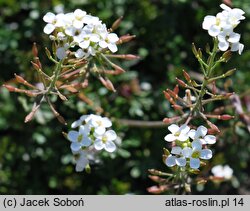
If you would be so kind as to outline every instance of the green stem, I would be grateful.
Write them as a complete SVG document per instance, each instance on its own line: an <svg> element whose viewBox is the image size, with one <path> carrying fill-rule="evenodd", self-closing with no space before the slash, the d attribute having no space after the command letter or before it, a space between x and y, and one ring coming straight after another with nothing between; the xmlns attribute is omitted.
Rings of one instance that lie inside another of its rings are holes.
<svg viewBox="0 0 250 211"><path fill-rule="evenodd" d="M47 93L51 93L49 92L55 87L56 81L57 81L62 68L62 65L64 60L63 59L59 61L56 66L54 73L52 77L52 80L48 89Z"/></svg>
<svg viewBox="0 0 250 211"><path fill-rule="evenodd" d="M218 41L216 38L214 41L214 46L211 54L208 59L208 64L207 64L204 76L204 78L199 95L196 103L193 109L192 114L194 114L196 112L201 110L202 106L202 100L207 91L206 88L208 84L208 83L213 71L215 57L217 53L218 47Z"/></svg>

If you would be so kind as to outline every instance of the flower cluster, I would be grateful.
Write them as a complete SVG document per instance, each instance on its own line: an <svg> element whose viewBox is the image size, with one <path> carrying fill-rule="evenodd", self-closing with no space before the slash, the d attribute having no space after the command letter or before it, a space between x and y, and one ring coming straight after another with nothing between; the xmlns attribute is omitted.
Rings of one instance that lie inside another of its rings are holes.
<svg viewBox="0 0 250 211"><path fill-rule="evenodd" d="M91 115L84 115L80 117L80 119L73 122L71 126L72 130L68 132L67 137L71 143L70 147L76 161L76 171L83 171L89 163L88 156L89 152L93 150L98 151L103 149L110 153L114 152L116 150L116 146L113 141L117 140L117 136L114 130L107 129L112 126L112 122L106 117L102 117L97 115L89 114Z"/></svg>
<svg viewBox="0 0 250 211"><path fill-rule="evenodd" d="M216 137L212 135L207 135L208 129L203 126L198 126L197 130L191 129L190 131L190 127L185 124L179 127L178 125L172 124L167 129L172 133L165 136L165 140L168 142L172 142L172 146L171 154L166 158L165 162L167 166L172 167L176 165L181 167L185 167L188 162L192 169L197 169L200 167L201 163L200 159L208 160L212 158L212 151L209 149L203 147L209 144L214 144L216 141Z"/></svg>
<svg viewBox="0 0 250 211"><path fill-rule="evenodd" d="M77 9L73 12L64 14L62 13L56 15L50 12L49 12L42 18L47 24L44 28L44 33L50 35L50 39L57 41L58 45L56 54L59 59L64 59L67 55L67 50L70 48L78 49L74 52L75 58L87 58L90 56L95 56L97 52L100 52L104 50L109 50L113 53L117 51L116 43L119 39L117 34L109 32L105 24L97 17L88 14L80 9Z"/></svg>
<svg viewBox="0 0 250 211"><path fill-rule="evenodd" d="M209 15L205 17L202 25L203 29L208 30L209 35L217 38L219 42L218 46L221 51L226 51L230 47L231 47L231 51L238 51L240 55L241 54L243 50L244 46L243 44L239 42L240 40L241 35L240 34L233 31L236 26L240 23L240 21L245 19L246 18L242 15L245 13L243 10L236 8L232 9L224 4L219 5L223 10L223 11L214 16Z"/></svg>
<svg viewBox="0 0 250 211"><path fill-rule="evenodd" d="M219 177L227 179L231 179L233 174L233 169L231 168L227 165L223 166L221 165L217 165L215 166L211 169L211 170L215 177Z"/></svg>

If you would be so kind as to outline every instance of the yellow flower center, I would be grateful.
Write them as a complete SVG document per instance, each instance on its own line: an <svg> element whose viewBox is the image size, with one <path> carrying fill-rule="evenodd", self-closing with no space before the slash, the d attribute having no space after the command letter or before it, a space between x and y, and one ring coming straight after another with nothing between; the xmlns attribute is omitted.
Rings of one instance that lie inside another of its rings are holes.
<svg viewBox="0 0 250 211"><path fill-rule="evenodd" d="M80 142L82 141L83 135L81 135L83 134L79 135L77 141Z"/></svg>
<svg viewBox="0 0 250 211"><path fill-rule="evenodd" d="M102 142L105 143L107 142L107 137L105 136L102 137Z"/></svg>
<svg viewBox="0 0 250 211"><path fill-rule="evenodd" d="M199 158L200 156L200 151L194 151L192 154L192 158Z"/></svg>

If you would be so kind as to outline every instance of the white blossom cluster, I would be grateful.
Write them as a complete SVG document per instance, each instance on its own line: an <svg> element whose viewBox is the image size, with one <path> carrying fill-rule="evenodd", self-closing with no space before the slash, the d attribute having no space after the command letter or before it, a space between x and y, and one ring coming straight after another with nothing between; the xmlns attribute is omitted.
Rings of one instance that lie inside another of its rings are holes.
<svg viewBox="0 0 250 211"><path fill-rule="evenodd" d="M166 158L165 162L167 166L172 167L176 165L182 167L186 166L188 162L191 169L198 169L200 166L200 159L208 160L212 158L212 151L206 148L206 144L214 144L216 141L216 137L212 135L208 135L207 132L208 132L207 128L201 125L196 130L192 129L190 131L190 127L185 124L180 126L176 125L177 124L173 124L168 127L168 130L172 133L166 135L164 139L168 142L172 142L173 146L170 155Z"/></svg>
<svg viewBox="0 0 250 211"><path fill-rule="evenodd" d="M116 131L109 129L112 125L112 123L107 117L103 117L92 114L89 115L84 115L80 117L80 119L73 122L71 126L72 130L68 132L67 137L71 143L70 147L76 161L76 171L83 171L89 163L88 155L89 153L89 149L93 149L99 151L103 149L110 153L114 152L116 150L116 146L113 141L117 139Z"/></svg>
<svg viewBox="0 0 250 211"><path fill-rule="evenodd" d="M211 169L211 170L215 177L219 177L227 179L231 179L233 175L233 169L229 167L231 166L226 165L224 166L220 165L217 165L215 166Z"/></svg>
<svg viewBox="0 0 250 211"><path fill-rule="evenodd" d="M208 30L209 35L213 37L215 37L219 40L218 46L221 51L226 51L230 47L231 51L238 51L239 54L241 54L244 48L243 44L239 42L240 40L241 35L240 34L233 31L236 26L240 23L240 21L245 19L245 17L243 16L245 12L241 9L235 8L232 9L224 4L219 5L224 10L215 16L208 15L205 17L202 25L203 29Z"/></svg>
<svg viewBox="0 0 250 211"><path fill-rule="evenodd" d="M119 39L117 34L109 32L105 24L97 17L88 14L84 11L80 9L77 9L73 12L67 13L63 13L55 14L50 12L46 13L43 19L47 24L44 28L44 33L48 34L52 40L57 40L60 45L57 49L56 53L58 58L61 59L65 58L67 55L67 50L70 48L78 48L74 53L76 58L86 58L90 56L95 56L97 52L107 49L113 53L117 51L117 47L116 43Z"/></svg>

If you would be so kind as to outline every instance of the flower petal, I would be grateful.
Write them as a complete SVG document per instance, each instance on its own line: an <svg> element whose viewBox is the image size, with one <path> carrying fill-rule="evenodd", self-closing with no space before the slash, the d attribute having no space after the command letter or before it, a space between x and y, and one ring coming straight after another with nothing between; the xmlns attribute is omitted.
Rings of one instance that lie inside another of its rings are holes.
<svg viewBox="0 0 250 211"><path fill-rule="evenodd" d="M52 24L47 24L44 28L43 30L45 34L50 34L55 30L55 26Z"/></svg>
<svg viewBox="0 0 250 211"><path fill-rule="evenodd" d="M108 34L107 39L108 39L110 43L114 43L118 41L119 39L117 35L118 34L113 33L109 33L111 34Z"/></svg>
<svg viewBox="0 0 250 211"><path fill-rule="evenodd" d="M196 130L192 129L188 132L188 136L192 139L194 140L195 138Z"/></svg>
<svg viewBox="0 0 250 211"><path fill-rule="evenodd" d="M194 169L198 169L200 166L200 160L197 158L190 158L190 167Z"/></svg>
<svg viewBox="0 0 250 211"><path fill-rule="evenodd" d="M76 142L78 138L79 134L77 131L69 131L68 135L67 133L67 138L72 142Z"/></svg>
<svg viewBox="0 0 250 211"><path fill-rule="evenodd" d="M113 43L109 43L108 46L109 50L113 53L117 52L118 50L117 45Z"/></svg>
<svg viewBox="0 0 250 211"><path fill-rule="evenodd" d="M188 134L183 134L181 133L176 139L182 142L183 142L189 139L189 138Z"/></svg>
<svg viewBox="0 0 250 211"><path fill-rule="evenodd" d="M190 127L185 124L181 125L181 127L179 129L181 133L186 134L189 132L190 128Z"/></svg>
<svg viewBox="0 0 250 211"><path fill-rule="evenodd" d="M102 40L99 42L99 46L102 48L107 48L108 47L108 43Z"/></svg>
<svg viewBox="0 0 250 211"><path fill-rule="evenodd" d="M111 141L107 141L104 147L106 151L110 152L114 152L116 149L116 145Z"/></svg>
<svg viewBox="0 0 250 211"><path fill-rule="evenodd" d="M97 150L102 150L104 147L105 146L101 139L96 139L94 143L94 148Z"/></svg>
<svg viewBox="0 0 250 211"><path fill-rule="evenodd" d="M47 12L43 18L44 21L48 23L52 23L56 16L54 16L56 15L50 12Z"/></svg>
<svg viewBox="0 0 250 211"><path fill-rule="evenodd" d="M73 151L77 151L81 149L81 144L78 142L72 142L70 146L71 150Z"/></svg>
<svg viewBox="0 0 250 211"><path fill-rule="evenodd" d="M107 128L112 126L112 122L108 119L110 118L104 117L103 116L102 121L103 126Z"/></svg>
<svg viewBox="0 0 250 211"><path fill-rule="evenodd" d="M184 157L189 158L191 157L192 153L192 149L189 147L185 147L182 149L182 153Z"/></svg>
<svg viewBox="0 0 250 211"><path fill-rule="evenodd" d="M98 137L99 136L104 134L106 130L105 127L99 126L100 127L96 127L95 129L95 133Z"/></svg>
<svg viewBox="0 0 250 211"><path fill-rule="evenodd" d="M222 29L220 27L216 25L212 25L209 29L208 32L210 36L215 37L220 33L220 29Z"/></svg>
<svg viewBox="0 0 250 211"><path fill-rule="evenodd" d="M65 58L67 55L66 51L64 47L59 47L58 49L57 47L56 54L59 60L60 59L61 60Z"/></svg>
<svg viewBox="0 0 250 211"><path fill-rule="evenodd" d="M203 159L208 160L212 158L212 151L209 149L205 149L201 150L200 158Z"/></svg>
<svg viewBox="0 0 250 211"><path fill-rule="evenodd" d="M176 138L173 134L169 134L165 136L164 139L168 142L172 142L176 140Z"/></svg>
<svg viewBox="0 0 250 211"><path fill-rule="evenodd" d="M84 135L81 143L83 145L81 146L86 146L87 147L91 145L92 141L88 136Z"/></svg>
<svg viewBox="0 0 250 211"><path fill-rule="evenodd" d="M182 157L178 158L176 158L176 164L179 166L186 166L186 158Z"/></svg>
<svg viewBox="0 0 250 211"><path fill-rule="evenodd" d="M82 123L82 121L80 120L76 120L78 121L74 121L71 125L71 128L75 128L79 127Z"/></svg>
<svg viewBox="0 0 250 211"><path fill-rule="evenodd" d="M117 135L114 130L109 130L105 132L105 135L109 141L112 141L116 139L117 137Z"/></svg>
<svg viewBox="0 0 250 211"><path fill-rule="evenodd" d="M178 125L174 124L173 124L169 126L168 129L170 132L174 134L180 130L178 129L180 129Z"/></svg>
<svg viewBox="0 0 250 211"><path fill-rule="evenodd" d="M200 151L202 149L202 145L201 141L197 140L196 140L192 142L192 146L193 150L198 151Z"/></svg>
<svg viewBox="0 0 250 211"><path fill-rule="evenodd" d="M215 16L207 15L204 19L203 23L202 24L202 28L206 30L207 30L213 25L216 23L216 17Z"/></svg>
<svg viewBox="0 0 250 211"><path fill-rule="evenodd" d="M208 129L207 131L207 128L202 125L198 127L197 130L197 136L200 137L204 137L207 133Z"/></svg>
<svg viewBox="0 0 250 211"><path fill-rule="evenodd" d="M206 135L204 138L206 144L212 144L216 143L216 137L212 135Z"/></svg>
<svg viewBox="0 0 250 211"><path fill-rule="evenodd" d="M90 44L90 40L84 40L84 41L79 43L79 46L84 49L87 49L88 48Z"/></svg>
<svg viewBox="0 0 250 211"><path fill-rule="evenodd" d="M182 148L177 146L175 147L173 147L171 151L172 154L180 155L182 151Z"/></svg>
<svg viewBox="0 0 250 211"><path fill-rule="evenodd" d="M226 51L228 49L229 45L230 44L226 41L224 42L219 42L218 46L221 51Z"/></svg>
<svg viewBox="0 0 250 211"><path fill-rule="evenodd" d="M176 157L171 155L169 155L166 160L165 163L168 167L172 167L176 165Z"/></svg>
<svg viewBox="0 0 250 211"><path fill-rule="evenodd" d="M230 34L228 40L228 42L234 43L238 43L240 39L241 35L237 33L234 33L234 32Z"/></svg>
<svg viewBox="0 0 250 211"><path fill-rule="evenodd" d="M214 166L211 170L211 172L215 175L213 176L219 177L223 177L223 166L221 165L218 165Z"/></svg>

